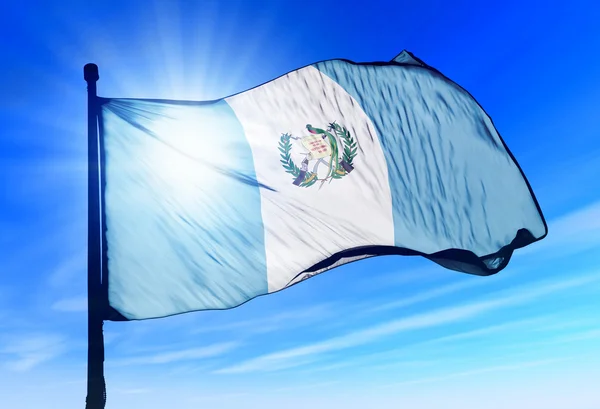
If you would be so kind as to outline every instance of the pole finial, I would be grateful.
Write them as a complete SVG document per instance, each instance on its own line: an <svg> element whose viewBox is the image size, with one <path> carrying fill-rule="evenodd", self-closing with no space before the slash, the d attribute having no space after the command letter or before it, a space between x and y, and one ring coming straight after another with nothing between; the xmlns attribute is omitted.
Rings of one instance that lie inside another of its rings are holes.
<svg viewBox="0 0 600 409"><path fill-rule="evenodd" d="M97 65L92 63L89 63L84 66L84 78L86 82L95 82L99 80L98 66Z"/></svg>

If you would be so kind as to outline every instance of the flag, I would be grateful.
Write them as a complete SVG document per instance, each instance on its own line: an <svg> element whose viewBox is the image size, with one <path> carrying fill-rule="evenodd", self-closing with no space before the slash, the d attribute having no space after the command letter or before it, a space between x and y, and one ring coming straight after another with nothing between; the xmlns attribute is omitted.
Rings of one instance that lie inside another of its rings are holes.
<svg viewBox="0 0 600 409"><path fill-rule="evenodd" d="M113 313L108 319L135 320L162 317L189 311L232 308L260 295L276 292L343 263L379 255L421 255L449 269L480 275L495 274L506 266L514 250L544 238L548 230L543 215L526 178L488 116L470 94L436 70L405 51L389 63L356 63L346 60L328 60L297 69L267 83L223 99L203 102L99 98L105 256L108 281L108 302Z"/></svg>

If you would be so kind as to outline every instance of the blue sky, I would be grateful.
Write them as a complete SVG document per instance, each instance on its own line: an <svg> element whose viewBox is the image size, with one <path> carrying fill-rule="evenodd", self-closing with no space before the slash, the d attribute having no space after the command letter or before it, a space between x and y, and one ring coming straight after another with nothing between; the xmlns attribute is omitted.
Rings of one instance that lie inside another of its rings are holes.
<svg viewBox="0 0 600 409"><path fill-rule="evenodd" d="M505 1L494 6L471 2L409 2L370 1L359 7L342 1L245 1L111 1L13 2L0 12L0 91L0 393L7 408L81 408L85 400L86 330L86 93L81 68L89 61L100 65L99 96L204 100L223 97L263 83L295 68L324 59L345 58L357 61L388 61L405 48L467 89L485 108L526 173L549 224L549 237L517 253L506 270L492 277L478 277L452 272L419 258L383 257L343 266L276 294L262 297L230 311L199 312L151 321L105 323L108 408L287 408L449 408L453 407L591 409L600 407L600 393L593 393L600 375L600 164L600 100L599 9L593 1L545 2Z"/></svg>

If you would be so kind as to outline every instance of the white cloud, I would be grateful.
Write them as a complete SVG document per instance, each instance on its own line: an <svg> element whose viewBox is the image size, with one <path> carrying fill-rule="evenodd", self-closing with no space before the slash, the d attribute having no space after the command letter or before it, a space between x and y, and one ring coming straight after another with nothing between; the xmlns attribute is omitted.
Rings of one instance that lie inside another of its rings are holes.
<svg viewBox="0 0 600 409"><path fill-rule="evenodd" d="M443 308L378 325L309 345L290 349L264 355L244 361L238 364L220 369L214 372L225 374L267 371L276 370L283 366L287 368L302 365L303 361L298 361L299 358L305 359L310 356L353 347L366 344L397 333L433 327L470 319L485 313L502 308L526 303L538 297L544 296L562 290L585 285L600 280L600 274L580 277L556 283L552 282L536 283L507 291L499 292L495 298L463 305Z"/></svg>
<svg viewBox="0 0 600 409"><path fill-rule="evenodd" d="M85 249L82 250L63 260L54 270L49 276L48 281L51 286L56 287L62 287L72 285L72 282L77 279L83 279L86 277L87 261L87 253Z"/></svg>
<svg viewBox="0 0 600 409"><path fill-rule="evenodd" d="M152 392L152 390L147 388L132 388L130 389L116 389L115 392L121 394L128 395L132 395L132 394L136 395L140 394L144 394Z"/></svg>
<svg viewBox="0 0 600 409"><path fill-rule="evenodd" d="M404 367L408 366L413 367L429 366L440 362L438 361L425 360L411 361L401 360L407 356L415 356L414 349L433 344L442 343L451 343L455 341L462 341L466 339L479 337L524 327L529 328L537 328L534 324L538 324L551 321L556 316L547 316L538 318L518 320L457 333L441 337L435 338L412 344L399 350L397 348L390 350L364 355L358 358L345 360L334 364L307 369L306 371L312 373L316 372L333 370L346 367L353 367L362 365L366 365L372 370L380 370L385 368ZM383 364L373 364L380 361L386 362Z"/></svg>
<svg viewBox="0 0 600 409"><path fill-rule="evenodd" d="M515 256L532 255L542 251L552 257L564 256L596 248L600 248L600 201L596 202L555 219L549 222L548 233L547 237L542 240L524 248L520 249L515 252Z"/></svg>
<svg viewBox="0 0 600 409"><path fill-rule="evenodd" d="M390 273L378 274L371 276L370 275L368 280L360 280L360 286L361 290L375 290L388 289L391 287L400 286L416 282L422 283L427 281L438 280L443 276L448 276L447 272L435 266L427 265L428 266L416 267L401 267ZM405 258L402 262L406 262Z"/></svg>
<svg viewBox="0 0 600 409"><path fill-rule="evenodd" d="M81 296L75 297L62 299L54 303L51 308L54 310L64 312L82 312L87 311L87 296Z"/></svg>
<svg viewBox="0 0 600 409"><path fill-rule="evenodd" d="M181 361L185 361L210 358L219 356L236 348L241 344L235 342L224 343L216 344L204 347L194 348L143 356L127 358L116 360L110 363L110 365L118 366L133 365L166 364Z"/></svg>
<svg viewBox="0 0 600 409"><path fill-rule="evenodd" d="M8 339L0 350L0 354L9 355L3 360L7 368L11 370L20 372L27 371L42 363L50 360L62 354L66 351L66 343L64 337L54 334L27 334L29 335L13 336Z"/></svg>
<svg viewBox="0 0 600 409"><path fill-rule="evenodd" d="M323 381L325 382L295 384L291 386L282 387L278 388L272 390L273 393L287 392L294 391L303 391L310 390L310 391L321 388L330 387L333 385L337 385L341 383L341 381Z"/></svg>
<svg viewBox="0 0 600 409"><path fill-rule="evenodd" d="M526 346L528 350L535 350L545 346L550 346L564 344L569 344L574 342L591 340L600 339L600 329L593 329L591 330L585 330L564 335L558 336L540 341L535 342L531 342L527 344L520 344L515 346L521 348Z"/></svg>
<svg viewBox="0 0 600 409"><path fill-rule="evenodd" d="M541 317L539 318L535 318L515 321L499 324L462 332L429 340L418 344L419 345L459 341L471 338L474 338L517 328L527 327L532 328L537 327L533 324L537 324L550 321L553 317Z"/></svg>
<svg viewBox="0 0 600 409"><path fill-rule="evenodd" d="M575 341L585 340L592 339L600 339L600 329L595 329L591 330L575 333L567 336L564 336L554 341L557 343L569 343Z"/></svg>
<svg viewBox="0 0 600 409"><path fill-rule="evenodd" d="M104 330L103 334L104 342L105 345L108 345L112 343L116 340L121 337L121 334L117 332L109 331Z"/></svg>
<svg viewBox="0 0 600 409"><path fill-rule="evenodd" d="M455 378L481 374L486 373L504 371L517 371L523 369L540 366L567 360L567 358L556 358L554 359L549 359L525 362L514 364L500 365L476 369L467 371L455 372L441 376L425 378L402 382L386 385L382 385L382 387L397 387L403 385L408 385L441 381Z"/></svg>
<svg viewBox="0 0 600 409"><path fill-rule="evenodd" d="M569 329L579 329L589 327L600 327L600 317L596 318L587 318L573 319L571 314L557 314L553 320L552 324L550 324L533 330L544 331L563 331Z"/></svg>
<svg viewBox="0 0 600 409"><path fill-rule="evenodd" d="M429 290L403 299L382 304L369 309L368 312L374 312L406 307L426 301L461 291L473 287L484 285L489 283L489 281L476 278L475 280L465 281L467 282L454 283Z"/></svg>
<svg viewBox="0 0 600 409"><path fill-rule="evenodd" d="M225 323L220 325L204 325L192 331L192 333L203 333L208 332L213 333L217 331L236 331L236 336L240 336L239 331L244 331L247 333L262 333L271 332L279 330L283 327L296 327L310 324L328 317L334 314L337 309L335 303L324 303L317 305L313 305L289 311L283 311L279 313L272 314L263 318L229 323Z"/></svg>

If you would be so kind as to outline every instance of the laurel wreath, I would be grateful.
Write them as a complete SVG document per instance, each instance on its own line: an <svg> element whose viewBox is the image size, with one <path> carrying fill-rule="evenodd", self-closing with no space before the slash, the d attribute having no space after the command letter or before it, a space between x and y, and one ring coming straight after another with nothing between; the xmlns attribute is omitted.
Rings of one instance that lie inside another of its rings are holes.
<svg viewBox="0 0 600 409"><path fill-rule="evenodd" d="M335 132L336 136L345 143L342 155L342 159L350 165L353 165L353 161L357 154L357 144L350 132L346 128L334 123L329 124L328 130ZM291 153L292 145L290 141L292 135L285 133L280 136L279 149L281 158L280 161L286 172L290 174L295 178L299 177L300 170L291 157ZM347 174L346 170L340 166L339 158L336 158L336 167L330 176L322 181L329 179L339 179ZM308 171L303 182L300 185L300 187L307 187L311 186L319 180L315 172Z"/></svg>
<svg viewBox="0 0 600 409"><path fill-rule="evenodd" d="M329 125L329 129L334 131L336 134L336 136L344 142L344 148L342 156L343 160L350 165L353 165L353 160L357 155L357 147L356 142L350 133L346 128L339 125L334 122ZM336 178L340 178L346 175L347 173L339 164L338 160L337 168L332 177ZM342 173L338 172L341 171Z"/></svg>

